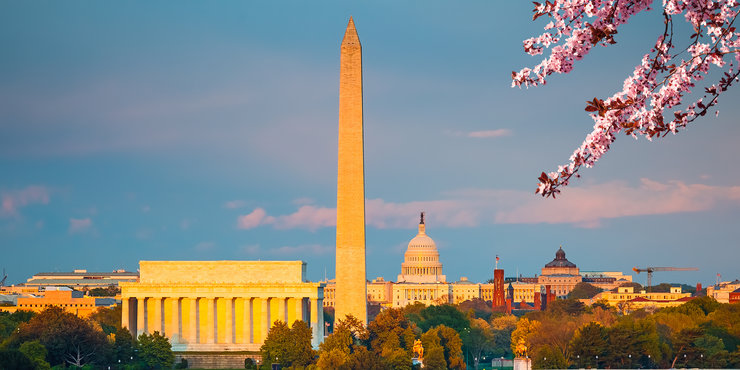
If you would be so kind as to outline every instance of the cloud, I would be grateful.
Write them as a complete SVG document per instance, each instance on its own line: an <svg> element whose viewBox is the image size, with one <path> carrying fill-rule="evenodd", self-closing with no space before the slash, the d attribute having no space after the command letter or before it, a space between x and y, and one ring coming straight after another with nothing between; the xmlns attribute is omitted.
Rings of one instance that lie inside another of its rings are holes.
<svg viewBox="0 0 740 370"><path fill-rule="evenodd" d="M366 200L366 224L379 229L396 228L412 228L418 223L420 211L425 211L427 224L437 227L459 228L474 227L484 224L568 224L584 228L599 228L604 220L617 218L706 211L714 208L732 205L740 205L740 186L712 186L700 184L687 184L681 181L660 182L643 178L638 186L634 186L618 181L582 186L570 186L558 199L544 199L528 191L500 189L462 189L441 194L447 199L398 203L377 199ZM274 229L316 229L336 226L336 209L311 205L303 205L294 213L270 217L264 209L258 208L249 214L239 217L239 228L248 229L270 224Z"/></svg>
<svg viewBox="0 0 740 370"><path fill-rule="evenodd" d="M499 211L495 217L495 223L548 223L552 224L567 223L582 227L590 228L599 227L602 220L615 218L705 211L728 204L740 204L740 186L721 187L698 184L689 184L679 181L670 181L663 183L643 178L639 186L630 186L622 182L612 182L588 186L568 188L557 200L545 199L533 199L524 201L511 209Z"/></svg>
<svg viewBox="0 0 740 370"><path fill-rule="evenodd" d="M195 245L195 250L200 252L204 252L209 251L214 249L216 245L214 242L210 241L204 241L206 242L201 242Z"/></svg>
<svg viewBox="0 0 740 370"><path fill-rule="evenodd" d="M334 246L328 246L316 244L305 244L307 245L289 246L284 246L272 248L263 248L259 245L246 245L239 248L242 253L253 256L260 255L289 256L293 258L298 255L322 255L332 253L334 250Z"/></svg>
<svg viewBox="0 0 740 370"><path fill-rule="evenodd" d="M224 203L223 207L229 209L237 209L246 206L246 202L242 200L231 200L233 201L228 201Z"/></svg>
<svg viewBox="0 0 740 370"><path fill-rule="evenodd" d="M34 185L18 190L0 192L0 197L2 201L2 208L0 208L0 216L10 216L15 217L19 216L19 210L26 206L34 204L48 204L50 198L48 188L41 186Z"/></svg>
<svg viewBox="0 0 740 370"><path fill-rule="evenodd" d="M488 130L468 132L466 135L467 137L476 138L494 138L508 136L512 135L512 131L508 129L496 129L494 130Z"/></svg>
<svg viewBox="0 0 740 370"><path fill-rule="evenodd" d="M249 214L238 217L237 226L241 229L251 229L262 225L269 224L274 222L274 217L270 216L267 216L265 210L261 208L256 208Z"/></svg>
<svg viewBox="0 0 740 370"><path fill-rule="evenodd" d="M315 244L309 244L311 245L284 246L276 248L272 248L267 251L271 254L280 255L294 256L301 255L321 255L330 253L334 251L334 247Z"/></svg>
<svg viewBox="0 0 740 370"><path fill-rule="evenodd" d="M80 219L70 218L69 223L69 233L72 234L78 233L82 233L90 229L92 225L92 221L90 218L86 218Z"/></svg>

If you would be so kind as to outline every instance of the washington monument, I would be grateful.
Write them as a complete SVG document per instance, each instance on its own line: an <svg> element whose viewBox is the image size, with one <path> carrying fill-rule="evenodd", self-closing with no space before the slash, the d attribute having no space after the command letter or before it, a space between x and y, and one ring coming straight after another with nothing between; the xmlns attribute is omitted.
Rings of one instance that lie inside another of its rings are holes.
<svg viewBox="0 0 740 370"><path fill-rule="evenodd" d="M352 315L367 325L366 298L365 204L364 182L362 59L361 45L351 16L341 45L340 64L338 154L336 250L336 270L335 323L343 319L348 315Z"/></svg>

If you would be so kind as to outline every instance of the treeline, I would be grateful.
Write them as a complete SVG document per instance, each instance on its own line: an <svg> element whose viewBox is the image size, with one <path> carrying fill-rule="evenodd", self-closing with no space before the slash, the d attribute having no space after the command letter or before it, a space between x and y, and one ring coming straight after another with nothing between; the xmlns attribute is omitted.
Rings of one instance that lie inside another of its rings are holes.
<svg viewBox="0 0 740 370"><path fill-rule="evenodd" d="M89 369L170 369L174 363L174 356L168 339L156 332L151 335L143 334L135 339L128 330L120 327L121 317L120 308L112 309L102 308L85 320L54 305L37 314L27 311L19 311L12 313L0 312L0 369L61 369L66 367Z"/></svg>
<svg viewBox="0 0 740 370"><path fill-rule="evenodd" d="M448 305L428 306L419 303L405 308L392 308L381 311L365 328L357 319L350 317L335 324L333 333L325 338L318 351L313 351L310 346L310 331L303 321L296 322L290 329L283 322L277 322L271 329L261 350L262 361L261 368L268 368L273 364L279 364L285 369L414 369L420 367L412 363L415 341L420 339L423 349L424 369L465 369L467 364L474 366L485 359L510 355L510 337L517 320L514 316L492 316L490 309L477 311L471 308L462 312L459 306Z"/></svg>
<svg viewBox="0 0 740 370"><path fill-rule="evenodd" d="M519 343L524 344L535 368L597 367L602 368L666 368L685 367L708 368L740 368L740 304L720 304L710 297L698 297L678 307L665 308L651 314L642 309L627 315L619 315L615 308L598 303L589 308L576 299L554 301L546 311L528 313L518 321L511 337L512 349Z"/></svg>

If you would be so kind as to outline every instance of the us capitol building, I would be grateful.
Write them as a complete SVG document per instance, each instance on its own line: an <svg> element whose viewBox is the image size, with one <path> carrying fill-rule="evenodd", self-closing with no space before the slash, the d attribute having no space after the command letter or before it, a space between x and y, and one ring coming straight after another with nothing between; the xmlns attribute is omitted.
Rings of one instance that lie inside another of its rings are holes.
<svg viewBox="0 0 740 370"><path fill-rule="evenodd" d="M380 277L367 282L367 302L373 304L378 304L384 307L401 307L418 302L428 305L435 304L456 304L473 299L493 300L495 288L494 283L477 283L470 281L465 277L461 277L459 281L449 282L443 272L443 265L435 242L426 232L424 216L422 212L417 234L408 244L401 267L401 271L395 282ZM561 246L556 252L555 259L545 265L540 276L530 277L506 277L506 285L513 287L513 301L533 303L535 294L543 292L548 285L555 296L564 297L580 282L586 282L602 289L609 290L632 280L631 275L625 275L620 272L594 271L582 271L573 263L567 260ZM335 280L328 280L324 289L324 307L333 307L335 303Z"/></svg>

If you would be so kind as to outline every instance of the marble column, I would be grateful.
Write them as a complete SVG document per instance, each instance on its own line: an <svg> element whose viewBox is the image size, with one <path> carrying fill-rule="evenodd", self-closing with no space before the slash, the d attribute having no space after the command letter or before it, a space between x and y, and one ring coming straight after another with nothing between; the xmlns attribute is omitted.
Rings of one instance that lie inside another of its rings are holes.
<svg viewBox="0 0 740 370"><path fill-rule="evenodd" d="M233 337L234 332L233 327L234 322L233 318L234 308L233 310L234 301L232 297L223 298L225 307L224 312L224 343L230 344L234 342Z"/></svg>
<svg viewBox="0 0 740 370"><path fill-rule="evenodd" d="M319 344L323 342L323 339L325 335L326 327L324 322L323 305L323 299L318 299L317 302L318 318L318 322L319 332L320 334L318 338L318 342Z"/></svg>
<svg viewBox="0 0 740 370"><path fill-rule="evenodd" d="M281 298L276 298L278 307L277 320L283 321L287 326L288 322L286 316L286 303L287 303L285 298L279 297Z"/></svg>
<svg viewBox="0 0 740 370"><path fill-rule="evenodd" d="M261 317L260 338L259 343L263 342L266 338L271 325L270 314L270 309L269 298L261 298Z"/></svg>
<svg viewBox="0 0 740 370"><path fill-rule="evenodd" d="M294 298L295 308L295 319L296 321L301 320L303 320L303 299L302 297L300 298Z"/></svg>
<svg viewBox="0 0 740 370"><path fill-rule="evenodd" d="M136 335L137 337L141 334L145 332L146 328L146 298L142 297L137 297L137 322Z"/></svg>
<svg viewBox="0 0 740 370"><path fill-rule="evenodd" d="M123 328L126 328L133 333L133 328L131 328L130 312L129 306L130 302L130 298L123 298L121 303L122 307L122 315L121 324Z"/></svg>
<svg viewBox="0 0 740 370"><path fill-rule="evenodd" d="M253 343L253 338L252 340L253 332L252 305L252 298L244 298L243 301L244 306L243 315L243 339L242 343Z"/></svg>
<svg viewBox="0 0 740 370"><path fill-rule="evenodd" d="M150 331L150 335L152 332L157 331L162 335L166 335L163 329L163 298L151 298L154 303L153 327Z"/></svg>
<svg viewBox="0 0 740 370"><path fill-rule="evenodd" d="M314 348L318 348L318 342L319 344L318 338L320 331L318 331L323 329L319 327L319 321L318 317L320 312L320 306L318 306L319 300L315 298L310 298L310 326L312 330L312 345Z"/></svg>
<svg viewBox="0 0 740 370"><path fill-rule="evenodd" d="M180 298L175 297L171 299L171 316L169 320L170 326L170 333L168 333L171 343L178 343L181 341L180 322Z"/></svg>
<svg viewBox="0 0 740 370"><path fill-rule="evenodd" d="M216 335L215 324L216 326L214 306L216 302L214 298L205 298L206 302L206 343L210 344L215 342Z"/></svg>
<svg viewBox="0 0 740 370"><path fill-rule="evenodd" d="M189 304L189 314L188 321L189 325L188 338L188 343L193 344L198 343L198 339L199 323L197 314L198 310L198 298L188 298Z"/></svg>

